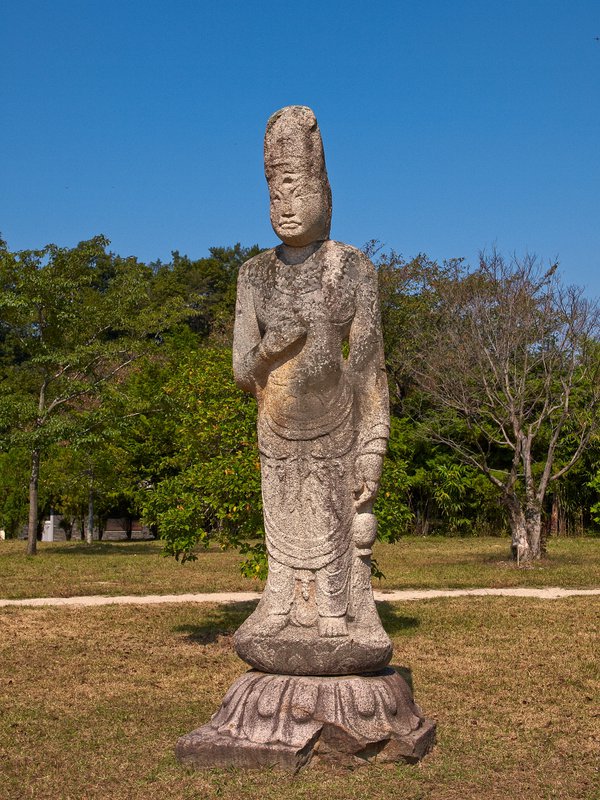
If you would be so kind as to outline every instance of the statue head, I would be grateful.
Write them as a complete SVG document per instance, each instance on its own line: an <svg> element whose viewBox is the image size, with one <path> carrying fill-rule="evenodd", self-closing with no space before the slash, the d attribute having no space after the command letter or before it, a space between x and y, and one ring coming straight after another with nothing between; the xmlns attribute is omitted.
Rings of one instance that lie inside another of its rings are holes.
<svg viewBox="0 0 600 800"><path fill-rule="evenodd" d="M310 108L303 106L288 106L274 113L267 123L264 146L266 179L269 185L271 222L276 235L288 246L300 247L328 238L331 224L331 191L327 175L320 131L314 114Z"/></svg>

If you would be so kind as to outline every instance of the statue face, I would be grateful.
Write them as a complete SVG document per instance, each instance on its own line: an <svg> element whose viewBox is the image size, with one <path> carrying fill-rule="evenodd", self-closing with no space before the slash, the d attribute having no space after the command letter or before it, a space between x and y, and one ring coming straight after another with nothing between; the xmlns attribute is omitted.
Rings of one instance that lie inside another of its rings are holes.
<svg viewBox="0 0 600 800"><path fill-rule="evenodd" d="M300 247L328 238L329 232L329 198L326 188L318 178L284 170L269 180L271 222L276 235L286 244L293 247Z"/></svg>

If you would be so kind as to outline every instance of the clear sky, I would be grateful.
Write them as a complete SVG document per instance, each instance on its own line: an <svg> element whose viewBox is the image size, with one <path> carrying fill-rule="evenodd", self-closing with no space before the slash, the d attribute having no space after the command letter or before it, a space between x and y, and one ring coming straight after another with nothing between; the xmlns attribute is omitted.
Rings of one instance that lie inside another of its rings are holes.
<svg viewBox="0 0 600 800"><path fill-rule="evenodd" d="M479 249L496 246L505 253L536 253L546 261L558 257L566 281L586 285L590 294L600 296L600 40L599 0L337 0L168 0L3 0L0 21L0 231L13 250L54 242L67 247L100 232L111 238L113 251L149 260L168 260L173 249L197 259L212 245L276 243L268 218L268 197L262 169L262 137L269 114L287 104L306 104L315 110L323 135L334 203L332 237L359 246L373 237L409 257L423 251L438 259L462 256L474 263Z"/></svg>

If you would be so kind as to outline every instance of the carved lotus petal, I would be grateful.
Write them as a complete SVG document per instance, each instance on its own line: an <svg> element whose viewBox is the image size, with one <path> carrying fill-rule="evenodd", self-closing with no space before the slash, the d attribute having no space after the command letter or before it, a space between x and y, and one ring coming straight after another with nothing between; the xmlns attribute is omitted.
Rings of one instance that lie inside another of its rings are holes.
<svg viewBox="0 0 600 800"><path fill-rule="evenodd" d="M294 720L300 722L307 721L313 717L318 702L319 690L318 685L313 682L312 683L301 681L296 687L294 691L291 712Z"/></svg>
<svg viewBox="0 0 600 800"><path fill-rule="evenodd" d="M380 687L380 695L386 710L390 715L396 715L398 706L397 707L397 702L393 694L385 684Z"/></svg>
<svg viewBox="0 0 600 800"><path fill-rule="evenodd" d="M357 712L364 718L369 718L375 715L377 705L375 695L372 688L365 682L361 682L359 686L358 682L353 693L354 702Z"/></svg>
<svg viewBox="0 0 600 800"><path fill-rule="evenodd" d="M228 707L233 699L237 699L248 692L252 684L256 682L256 676L250 673L242 676L230 689L225 696L222 702L222 708L224 709Z"/></svg>
<svg viewBox="0 0 600 800"><path fill-rule="evenodd" d="M264 687L259 696L257 703L257 710L259 715L265 718L274 716L278 711L281 704L282 696L287 686L288 681L284 678L276 677L270 681L266 681Z"/></svg>

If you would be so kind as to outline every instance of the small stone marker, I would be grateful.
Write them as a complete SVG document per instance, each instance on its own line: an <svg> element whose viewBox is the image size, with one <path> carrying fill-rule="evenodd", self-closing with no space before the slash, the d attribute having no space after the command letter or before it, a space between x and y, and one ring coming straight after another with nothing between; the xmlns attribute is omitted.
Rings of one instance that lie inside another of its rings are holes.
<svg viewBox="0 0 600 800"><path fill-rule="evenodd" d="M271 223L282 244L245 262L239 273L234 340L234 373L237 384L256 397L264 515L269 571L265 590L256 609L235 634L236 652L253 668L234 683L209 723L178 740L176 752L180 762L198 767L233 765L245 767L274 766L294 770L321 761L352 766L374 761L419 760L434 744L435 724L423 716L403 678L388 666L393 647L381 624L373 598L370 577L371 553L377 525L373 510L389 433L388 390L384 363L376 272L370 261L356 248L330 240L331 196L320 133L314 113L305 106L289 106L270 117L265 135L265 171L271 197Z"/></svg>

